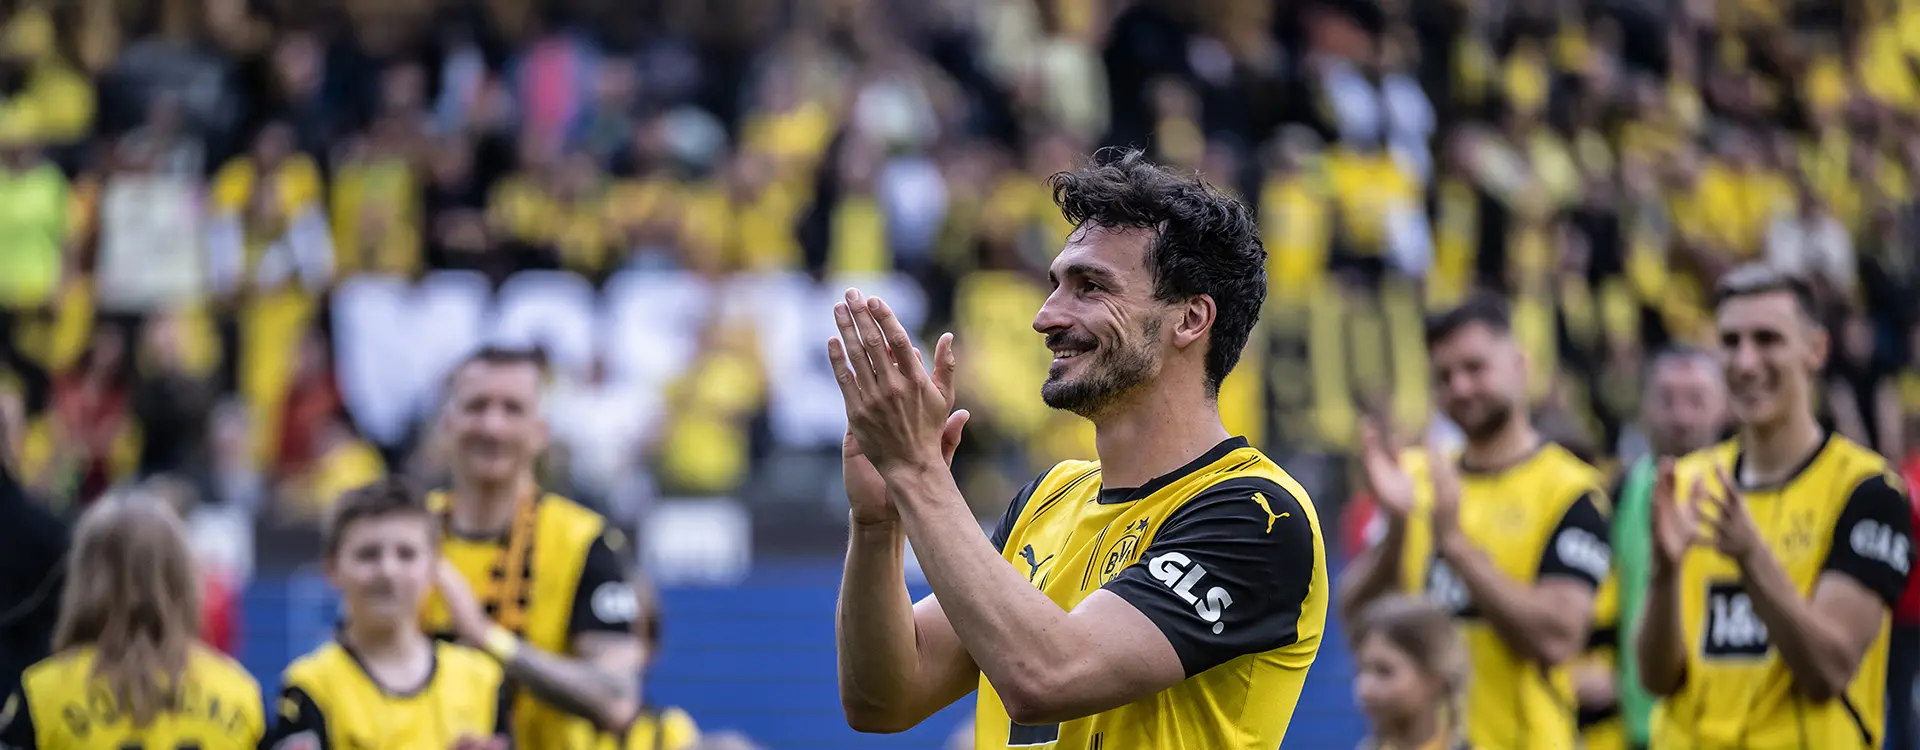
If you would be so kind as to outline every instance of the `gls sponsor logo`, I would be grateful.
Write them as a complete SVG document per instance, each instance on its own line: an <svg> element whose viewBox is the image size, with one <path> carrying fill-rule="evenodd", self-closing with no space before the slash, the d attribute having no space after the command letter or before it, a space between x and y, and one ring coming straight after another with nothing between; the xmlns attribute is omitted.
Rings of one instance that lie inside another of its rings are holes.
<svg viewBox="0 0 1920 750"><path fill-rule="evenodd" d="M1210 587L1202 597L1192 592L1207 573L1204 567L1194 562L1181 552L1169 552L1152 558L1147 565L1149 573L1192 607L1203 620L1212 624L1212 633L1221 634L1225 627L1221 620L1225 611L1233 602L1232 596L1221 587Z"/></svg>
<svg viewBox="0 0 1920 750"><path fill-rule="evenodd" d="M1477 614L1473 609L1469 594L1464 584L1444 561L1435 557L1430 566L1427 579L1426 595L1432 601L1457 617L1471 617Z"/></svg>
<svg viewBox="0 0 1920 750"><path fill-rule="evenodd" d="M1570 567L1598 579L1605 579L1610 569L1610 550L1597 536L1583 529L1569 528L1557 536L1555 543L1555 554Z"/></svg>
<svg viewBox="0 0 1920 750"><path fill-rule="evenodd" d="M1764 657L1769 649L1768 630L1753 609L1751 598L1738 583L1715 583L1708 587L1704 655L1714 657L1751 658Z"/></svg>
<svg viewBox="0 0 1920 750"><path fill-rule="evenodd" d="M592 593L590 602L593 613L602 621L608 623L629 623L637 620L639 607L636 595L625 582L611 581L599 585Z"/></svg>
<svg viewBox="0 0 1920 750"><path fill-rule="evenodd" d="M1849 535L1849 542L1855 553L1867 559L1885 563L1903 576L1909 574L1911 563L1912 542L1910 538L1895 531L1891 526L1875 520L1867 519L1856 523Z"/></svg>

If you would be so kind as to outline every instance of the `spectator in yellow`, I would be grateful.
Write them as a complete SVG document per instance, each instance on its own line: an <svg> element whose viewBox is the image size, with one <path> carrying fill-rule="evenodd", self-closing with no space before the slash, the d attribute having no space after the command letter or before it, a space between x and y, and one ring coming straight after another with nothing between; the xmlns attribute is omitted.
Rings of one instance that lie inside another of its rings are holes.
<svg viewBox="0 0 1920 750"><path fill-rule="evenodd" d="M257 132L251 151L227 162L215 176L211 194L210 266L216 289L229 293L244 288L273 289L296 277L310 289L324 285L332 275L334 255L330 230L324 214L319 171L310 157L294 150L294 133L288 122L272 121Z"/></svg>
<svg viewBox="0 0 1920 750"><path fill-rule="evenodd" d="M24 72L25 81L22 90L0 100L0 127L17 128L47 143L64 144L75 142L88 135L95 109L94 91L86 78L63 59L57 50L55 29L50 15L42 8L30 8L15 14L0 32L0 66Z"/></svg>
<svg viewBox="0 0 1920 750"><path fill-rule="evenodd" d="M43 157L33 137L22 126L0 119L0 328L11 329L6 323L16 311L42 308L52 303L61 280L70 215L70 193L68 181L57 166Z"/></svg>

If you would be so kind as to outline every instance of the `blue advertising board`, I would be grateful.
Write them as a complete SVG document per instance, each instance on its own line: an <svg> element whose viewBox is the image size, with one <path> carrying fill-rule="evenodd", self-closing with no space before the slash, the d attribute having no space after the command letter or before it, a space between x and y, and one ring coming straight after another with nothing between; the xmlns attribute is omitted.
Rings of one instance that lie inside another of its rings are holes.
<svg viewBox="0 0 1920 750"><path fill-rule="evenodd" d="M773 750L937 750L970 714L971 697L910 731L895 735L861 735L846 728L837 697L833 637L840 562L829 558L789 561L761 561L741 584L727 587L665 587L662 592L664 646L646 681L651 703L684 707L705 729L737 729ZM264 574L250 585L244 597L241 660L272 691L280 670L295 657L328 638L336 613L335 602L316 571ZM1346 750L1355 746L1364 730L1351 698L1352 664L1336 627L1331 627L1293 721L1285 747L1312 750Z"/></svg>

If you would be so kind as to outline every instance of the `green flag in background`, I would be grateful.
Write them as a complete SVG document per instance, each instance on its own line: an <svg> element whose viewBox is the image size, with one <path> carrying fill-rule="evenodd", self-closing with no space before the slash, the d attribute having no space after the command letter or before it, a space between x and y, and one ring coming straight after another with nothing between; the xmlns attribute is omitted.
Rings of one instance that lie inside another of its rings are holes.
<svg viewBox="0 0 1920 750"><path fill-rule="evenodd" d="M1623 478L1615 503L1612 531L1613 558L1617 580L1619 631L1622 635L1617 652L1619 705L1630 743L1642 747L1649 743L1651 712L1655 700L1641 685L1633 650L1650 572L1651 538L1651 494L1656 478L1656 457L1648 456L1636 461Z"/></svg>

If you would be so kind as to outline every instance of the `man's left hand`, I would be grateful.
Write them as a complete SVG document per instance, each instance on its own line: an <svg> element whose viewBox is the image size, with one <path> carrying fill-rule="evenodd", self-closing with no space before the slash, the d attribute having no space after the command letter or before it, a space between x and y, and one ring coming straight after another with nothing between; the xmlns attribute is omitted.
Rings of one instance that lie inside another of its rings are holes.
<svg viewBox="0 0 1920 750"><path fill-rule="evenodd" d="M965 415L952 412L952 376L955 364L951 334L943 335L935 348L936 372L930 377L921 358L894 312L879 298L866 298L856 289L848 289L845 302L835 305L835 319L841 335L828 341L828 351L844 401L850 429L868 459L883 476L893 471L944 466L941 437L954 420L965 421Z"/></svg>

